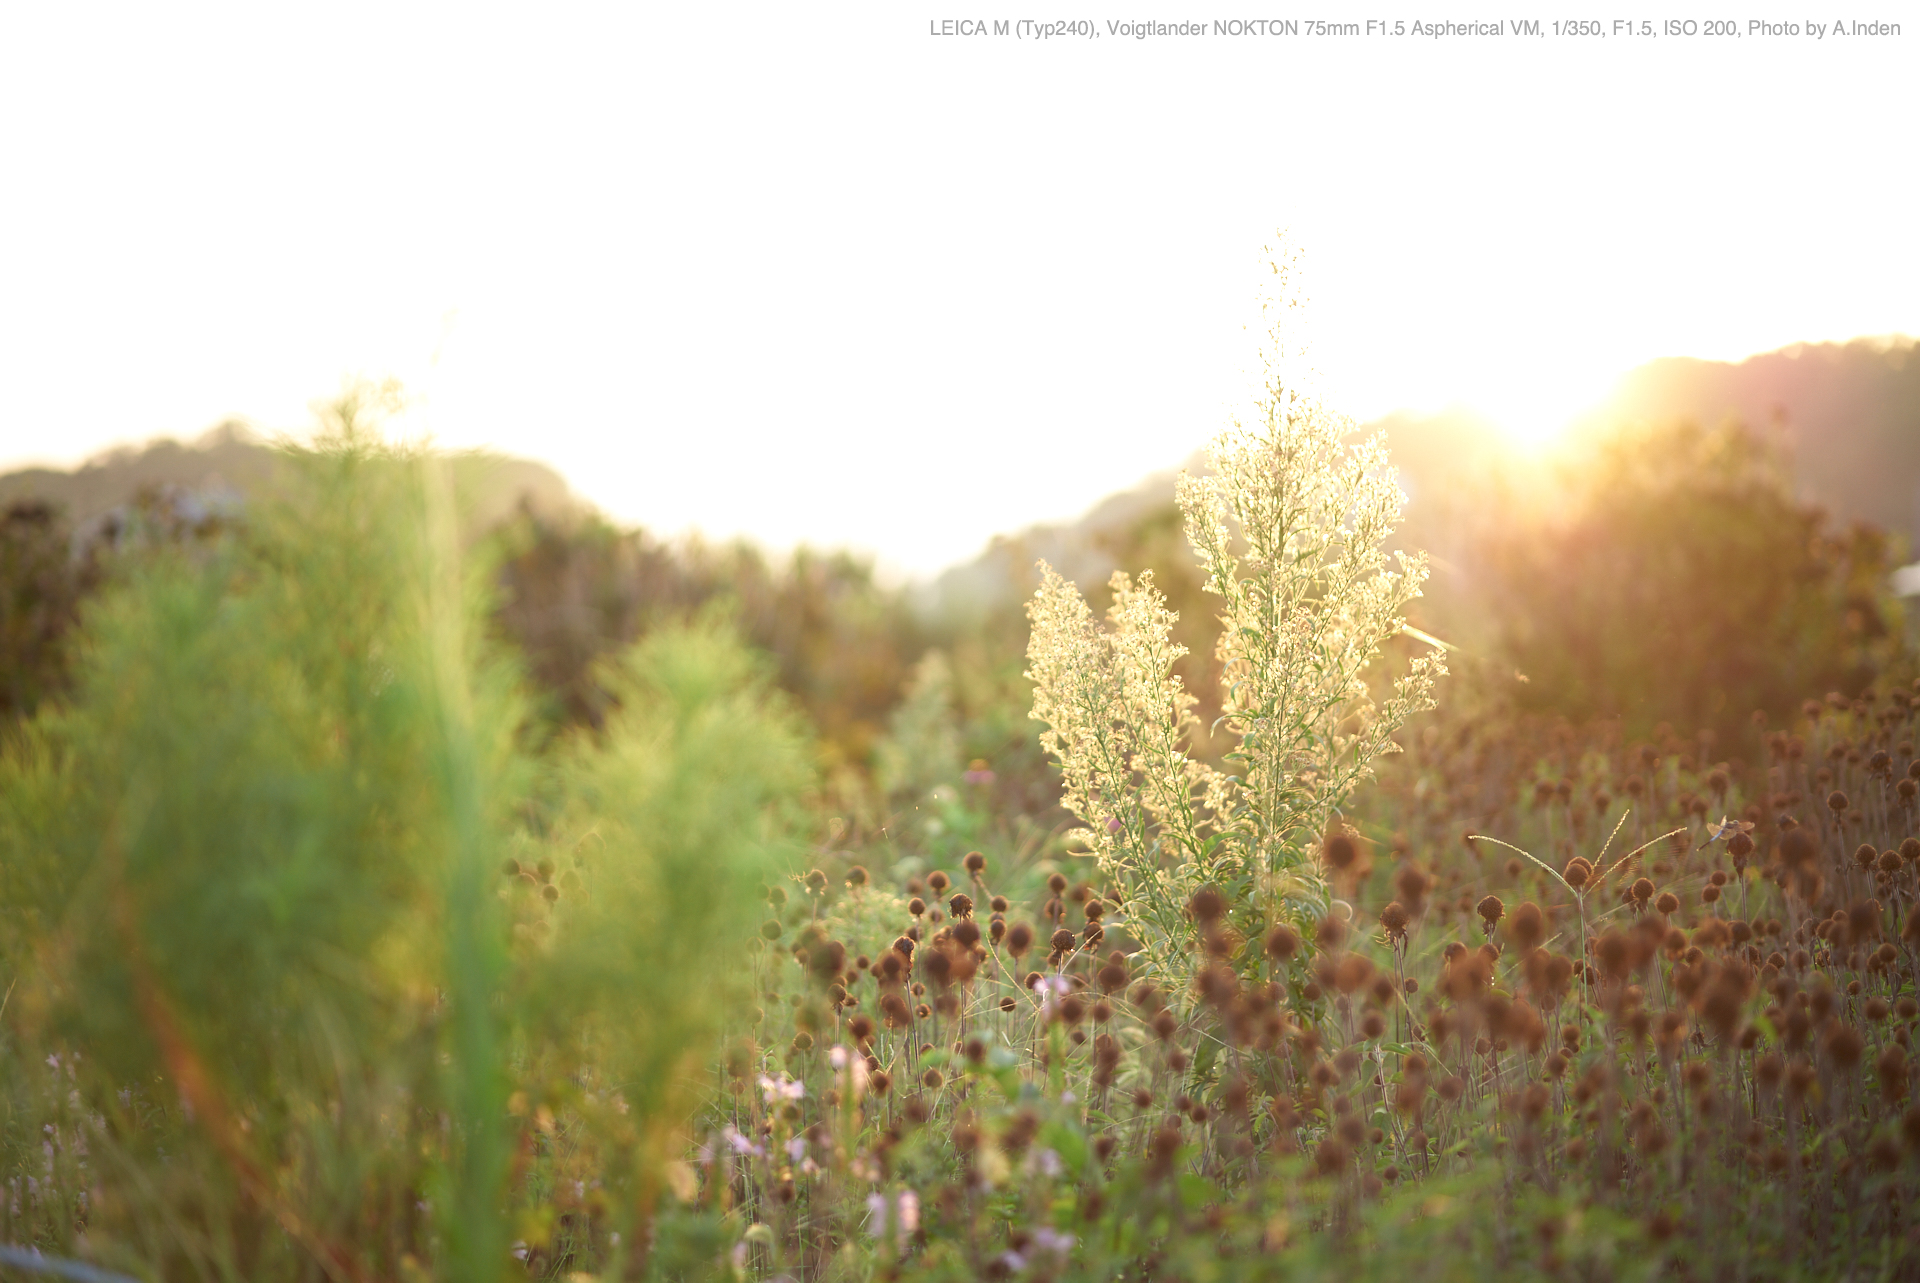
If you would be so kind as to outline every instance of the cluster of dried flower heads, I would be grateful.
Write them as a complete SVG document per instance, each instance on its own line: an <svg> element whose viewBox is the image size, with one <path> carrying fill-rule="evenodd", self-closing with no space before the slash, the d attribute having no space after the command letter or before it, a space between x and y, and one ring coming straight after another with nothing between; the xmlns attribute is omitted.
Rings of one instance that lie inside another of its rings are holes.
<svg viewBox="0 0 1920 1283"><path fill-rule="evenodd" d="M1636 1260L1712 1277L1815 1277L1920 1267L1911 1201L1920 1177L1920 1108L1913 1105L1920 840L1915 838L1914 698L1901 690L1879 700L1811 703L1791 731L1755 730L1755 762L1713 761L1710 741L1621 742L1617 725L1434 726L1380 782L1381 838L1339 832L1314 852L1323 875L1352 898L1309 921L1272 923L1218 886L1199 886L1178 905L1180 971L1157 970L1125 893L1041 863L996 880L984 855L883 889L860 867L772 891L755 1028L738 1043L699 1188L755 1234L738 1240L738 1268L755 1277L837 1278L857 1261L887 1277L1255 1277L1287 1261L1374 1276L1450 1277L1467 1258L1568 1277L1604 1277Z"/></svg>

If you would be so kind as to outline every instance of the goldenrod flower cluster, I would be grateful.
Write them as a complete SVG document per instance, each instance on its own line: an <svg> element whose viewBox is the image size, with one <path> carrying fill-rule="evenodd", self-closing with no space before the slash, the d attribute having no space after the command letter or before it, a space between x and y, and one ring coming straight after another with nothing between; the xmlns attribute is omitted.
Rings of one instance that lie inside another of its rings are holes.
<svg viewBox="0 0 1920 1283"><path fill-rule="evenodd" d="M1379 437L1352 445L1353 422L1275 379L1267 381L1253 427L1238 423L1212 443L1205 476L1182 476L1178 494L1187 536L1222 607L1218 657L1224 723L1239 740L1223 771L1196 759L1190 752L1194 699L1171 669L1186 650L1170 638L1175 618L1151 580L1116 571L1107 628L1099 626L1076 588L1042 563L1042 583L1030 605L1029 671L1042 742L1063 768L1065 804L1086 827L1075 834L1124 897L1129 919L1150 929L1149 951L1157 955L1183 938L1181 905L1202 884L1231 888L1261 923L1325 914L1329 898L1314 856L1324 835L1339 824L1339 809L1411 715L1434 707L1434 683L1447 671L1440 650L1418 655L1385 687L1369 683L1368 669L1405 625L1403 611L1428 576L1425 554L1386 553L1404 502Z"/></svg>

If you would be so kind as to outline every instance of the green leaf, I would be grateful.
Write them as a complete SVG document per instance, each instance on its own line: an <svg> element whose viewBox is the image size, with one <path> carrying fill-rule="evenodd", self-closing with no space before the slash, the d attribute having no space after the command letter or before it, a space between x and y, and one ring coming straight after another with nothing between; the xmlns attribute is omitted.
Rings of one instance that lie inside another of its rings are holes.
<svg viewBox="0 0 1920 1283"><path fill-rule="evenodd" d="M1194 1173L1182 1173L1177 1179L1177 1188L1183 1205L1190 1210L1198 1210L1217 1200L1219 1196L1218 1187L1211 1181ZM1191 1147L1185 1147L1180 1154L1184 1162Z"/></svg>
<svg viewBox="0 0 1920 1283"><path fill-rule="evenodd" d="M1085 1137L1076 1129L1061 1122L1052 1122L1043 1127L1039 1138L1042 1144L1056 1152L1070 1173L1077 1178L1085 1168L1089 1152Z"/></svg>

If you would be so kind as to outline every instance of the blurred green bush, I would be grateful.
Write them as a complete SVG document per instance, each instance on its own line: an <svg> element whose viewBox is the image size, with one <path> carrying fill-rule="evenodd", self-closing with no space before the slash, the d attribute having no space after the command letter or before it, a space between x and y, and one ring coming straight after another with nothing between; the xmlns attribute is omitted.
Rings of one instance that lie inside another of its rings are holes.
<svg viewBox="0 0 1920 1283"><path fill-rule="evenodd" d="M1629 734L1647 735L1657 721L1712 730L1729 743L1755 710L1783 713L1811 690L1838 690L1853 698L1903 657L1902 615L1888 594L1892 550L1884 534L1862 523L1836 530L1821 509L1796 501L1785 464L1760 435L1732 422L1712 428L1679 422L1609 431L1589 441L1565 462L1556 486L1543 495L1521 500L1512 518L1487 524L1481 545L1482 591L1474 605L1494 631L1493 655L1527 679L1514 696L1522 708L1559 713L1575 720L1621 717Z"/></svg>
<svg viewBox="0 0 1920 1283"><path fill-rule="evenodd" d="M764 880L792 862L791 823L813 766L805 737L752 656L721 622L665 628L609 664L604 725L543 742L528 736L529 712L512 659L484 636L489 575L460 561L443 460L374 446L350 424L312 450L289 453L299 483L217 533L159 543L119 563L73 639L71 693L24 724L0 765L0 962L8 971L0 1077L6 1108L0 1230L9 1241L85 1255L146 1278L499 1278L511 1264L510 1241L609 1260L634 1247L685 1113L688 1066L708 1057L729 987L716 981L754 924L749 901ZM530 1206L570 1208L564 1234L523 1214ZM590 1173L556 1199L560 1168Z"/></svg>

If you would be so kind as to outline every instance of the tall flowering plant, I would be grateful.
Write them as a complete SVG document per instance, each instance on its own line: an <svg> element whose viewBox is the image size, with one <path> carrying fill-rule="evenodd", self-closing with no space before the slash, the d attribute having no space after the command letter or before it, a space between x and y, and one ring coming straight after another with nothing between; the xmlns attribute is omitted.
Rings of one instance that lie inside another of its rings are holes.
<svg viewBox="0 0 1920 1283"><path fill-rule="evenodd" d="M1237 423L1210 446L1208 475L1182 477L1177 498L1209 592L1221 599L1218 652L1224 724L1239 740L1220 770L1191 755L1195 700L1171 668L1186 650L1170 638L1175 617L1147 574L1114 573L1107 625L1102 628L1075 587L1042 563L1042 583L1030 605L1029 670L1042 743L1062 767L1065 805L1085 826L1074 835L1098 861L1155 962L1169 968L1189 935L1185 907L1194 891L1210 884L1227 894L1236 938L1256 942L1276 925L1326 915L1332 900L1322 845L1338 829L1341 805L1382 755L1396 750L1393 734L1413 715L1434 706L1434 685L1447 671L1439 647L1419 655L1382 690L1368 683L1367 670L1390 639L1407 630L1402 611L1427 579L1425 555L1384 551L1404 504L1379 437L1352 445L1353 423L1269 376L1252 425Z"/></svg>

